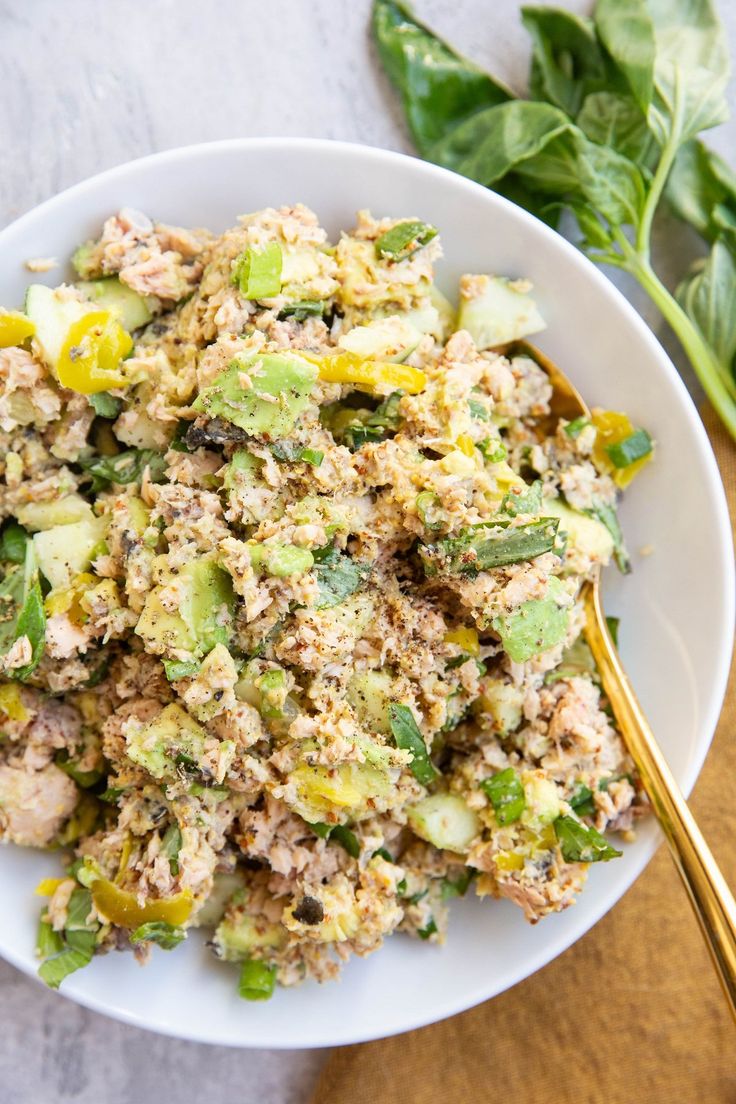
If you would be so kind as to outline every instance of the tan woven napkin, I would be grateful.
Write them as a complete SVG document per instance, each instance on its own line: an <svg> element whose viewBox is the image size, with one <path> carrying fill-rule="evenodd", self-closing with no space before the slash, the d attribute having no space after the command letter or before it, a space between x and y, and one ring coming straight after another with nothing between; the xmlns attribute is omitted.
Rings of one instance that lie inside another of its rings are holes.
<svg viewBox="0 0 736 1104"><path fill-rule="evenodd" d="M736 1034L695 919L667 851L663 846L629 893L592 931L543 970L497 998L450 1020L391 1039L335 1050L327 1062L311 1102L317 1104L527 1104L736 1104ZM730 885L736 885L736 666L732 666L729 688L714 743L693 794L692 807ZM705 418L727 491L732 521L736 520L736 447L709 411Z"/></svg>

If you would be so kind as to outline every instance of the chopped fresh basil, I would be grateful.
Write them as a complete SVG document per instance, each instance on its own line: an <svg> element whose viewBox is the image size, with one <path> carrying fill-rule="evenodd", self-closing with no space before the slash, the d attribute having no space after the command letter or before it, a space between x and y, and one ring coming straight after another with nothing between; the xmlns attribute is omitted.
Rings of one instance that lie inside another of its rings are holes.
<svg viewBox="0 0 736 1104"><path fill-rule="evenodd" d="M320 555L315 554L315 562L311 572L316 576L319 592L316 608L321 609L331 608L339 604L356 592L364 585L371 571L369 564L358 561L330 546L327 550L322 550Z"/></svg>
<svg viewBox="0 0 736 1104"><path fill-rule="evenodd" d="M506 825L516 822L520 818L526 807L526 799L523 785L514 768L506 768L481 782L481 787L490 801L499 824Z"/></svg>
<svg viewBox="0 0 736 1104"><path fill-rule="evenodd" d="M186 937L186 932L182 928L163 921L153 921L142 924L130 934L130 943L135 944L146 942L153 942L165 950L171 950L178 946Z"/></svg>
<svg viewBox="0 0 736 1104"><path fill-rule="evenodd" d="M113 396L109 392L102 391L87 396L90 403L98 416L107 419L116 419L122 408L122 400Z"/></svg>
<svg viewBox="0 0 736 1104"><path fill-rule="evenodd" d="M583 824L572 816L563 815L554 820L554 828L565 861L589 863L599 861L607 861L621 856L622 852L612 847L601 833L594 828Z"/></svg>
<svg viewBox="0 0 736 1104"><path fill-rule="evenodd" d="M164 455L149 449L130 449L109 457L98 456L90 459L81 459L77 462L90 476L92 480L91 491L96 492L108 489L113 484L121 484L140 483L147 467L152 482L162 482L167 465Z"/></svg>
<svg viewBox="0 0 736 1104"><path fill-rule="evenodd" d="M439 775L431 761L427 747L411 710L408 706L400 703L390 703L389 708L389 724L397 746L412 753L412 759L409 765L413 774L422 785L428 786Z"/></svg>

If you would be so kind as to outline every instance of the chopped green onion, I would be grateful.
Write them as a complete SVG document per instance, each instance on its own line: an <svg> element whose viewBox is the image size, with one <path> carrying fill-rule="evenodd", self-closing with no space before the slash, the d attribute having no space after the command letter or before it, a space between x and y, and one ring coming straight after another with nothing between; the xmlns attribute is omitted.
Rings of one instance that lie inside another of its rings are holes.
<svg viewBox="0 0 736 1104"><path fill-rule="evenodd" d="M429 491L423 491L416 497L416 508L423 525L428 531L435 531L443 527L443 520L437 513L438 507L441 507L441 501L439 497L435 492Z"/></svg>
<svg viewBox="0 0 736 1104"><path fill-rule="evenodd" d="M522 782L513 768L507 768L481 782L481 787L492 804L499 825L508 825L518 820L526 807L526 799Z"/></svg>
<svg viewBox="0 0 736 1104"><path fill-rule="evenodd" d="M375 250L378 257L398 262L406 259L425 246L439 233L436 228L420 221L407 220L396 224L379 236L375 243Z"/></svg>
<svg viewBox="0 0 736 1104"><path fill-rule="evenodd" d="M617 469L625 468L648 455L653 451L653 442L648 432L643 429L637 429L631 435L620 441L606 446L605 450L609 458Z"/></svg>
<svg viewBox="0 0 736 1104"><path fill-rule="evenodd" d="M585 416L581 416L567 423L564 431L572 440L576 439L587 426L591 424L590 419Z"/></svg>
<svg viewBox="0 0 736 1104"><path fill-rule="evenodd" d="M105 791L98 795L98 799L108 804L116 804L118 797L126 790L122 787L108 787Z"/></svg>
<svg viewBox="0 0 736 1104"><path fill-rule="evenodd" d="M291 318L296 321L301 322L305 321L308 317L320 317L325 313L326 303L321 300L299 300L286 304L280 311L278 317L281 320Z"/></svg>
<svg viewBox="0 0 736 1104"><path fill-rule="evenodd" d="M532 522L513 527L505 520L477 526L462 530L458 536L439 541L432 545L420 546L419 550L427 575L446 574L471 574L501 566L533 559L554 547L559 526L559 518L540 518Z"/></svg>
<svg viewBox="0 0 736 1104"><path fill-rule="evenodd" d="M242 295L249 299L259 300L272 298L280 294L283 257L280 245L275 242L269 242L260 250L250 246L237 258L233 272L233 282L237 284Z"/></svg>
<svg viewBox="0 0 736 1104"><path fill-rule="evenodd" d="M238 992L241 997L248 1000L267 1000L273 995L276 979L276 971L275 967L259 960L251 959L245 961L242 965L239 979Z"/></svg>
<svg viewBox="0 0 736 1104"><path fill-rule="evenodd" d="M196 675L199 670L201 665L199 661L195 660L191 661L167 660L163 660L163 664L167 680L171 682L186 677L190 677Z"/></svg>
<svg viewBox="0 0 736 1104"><path fill-rule="evenodd" d="M130 935L130 943L135 944L143 942L153 942L165 950L172 950L186 938L186 933L181 927L173 925L165 921L150 921L136 928Z"/></svg>
<svg viewBox="0 0 736 1104"><path fill-rule="evenodd" d="M411 710L408 706L398 703L390 703L389 708L389 724L398 748L412 752L412 759L409 765L412 772L420 783L427 786L437 777L438 773L431 761L427 747Z"/></svg>
<svg viewBox="0 0 736 1104"><path fill-rule="evenodd" d="M499 463L507 458L507 450L503 442L496 438L489 437L482 440L475 445L488 463Z"/></svg>
<svg viewBox="0 0 736 1104"><path fill-rule="evenodd" d="M621 856L622 852L612 847L601 833L594 828L583 824L573 817L563 815L554 820L554 829L561 848L563 858L568 862L585 862L607 861Z"/></svg>

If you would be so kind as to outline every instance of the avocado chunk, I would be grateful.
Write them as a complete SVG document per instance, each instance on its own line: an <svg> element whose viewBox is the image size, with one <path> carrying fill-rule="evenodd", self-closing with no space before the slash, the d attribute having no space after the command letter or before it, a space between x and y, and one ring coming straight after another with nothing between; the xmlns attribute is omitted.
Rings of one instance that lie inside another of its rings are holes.
<svg viewBox="0 0 736 1104"><path fill-rule="evenodd" d="M255 354L235 358L225 371L219 375L211 386L202 391L193 405L193 409L232 422L250 435L277 438L287 436L293 429L298 417L308 405L311 392L317 379L318 369L316 365L294 354L268 353L260 355Z"/></svg>
<svg viewBox="0 0 736 1104"><path fill-rule="evenodd" d="M67 524L58 525L35 534L33 541L39 567L42 573L54 589L68 587L76 575L86 571L89 567L96 549L105 537L108 519L94 517Z"/></svg>
<svg viewBox="0 0 736 1104"><path fill-rule="evenodd" d="M180 705L172 704L167 706L147 724L133 726L126 736L129 757L155 778L174 777L182 769L197 769L204 766L206 732ZM223 774L234 758L235 744L227 739L221 743L220 767Z"/></svg>
<svg viewBox="0 0 736 1104"><path fill-rule="evenodd" d="M123 283L115 276L94 280L80 281L77 286L87 299L114 315L126 331L132 332L147 324L153 317L153 312L149 304L158 302L151 297L144 297Z"/></svg>
<svg viewBox="0 0 736 1104"><path fill-rule="evenodd" d="M544 329L545 324L532 297L517 289L507 278L486 276L474 276L461 278L461 294L457 328L466 330L470 333L478 349L483 350L516 340Z"/></svg>
<svg viewBox="0 0 736 1104"><path fill-rule="evenodd" d="M559 579L553 576L548 581L548 597L528 600L511 613L494 618L492 626L499 635L504 649L512 661L521 663L549 650L565 639L568 625L568 608L559 604L559 600L566 593Z"/></svg>
<svg viewBox="0 0 736 1104"><path fill-rule="evenodd" d="M577 559L589 560L593 563L608 564L614 550L614 540L607 528L597 519L573 509L559 498L545 499L543 508L546 515L560 517L559 534L568 533L567 559L573 571L586 571L589 565L585 562L577 563Z"/></svg>
<svg viewBox="0 0 736 1104"><path fill-rule="evenodd" d="M366 762L344 762L332 767L310 764L304 761L291 771L287 780L295 786L296 800L288 802L297 813L310 823L327 820L332 823L350 817L364 816L375 810L377 801L387 803L396 798L396 789L387 772Z"/></svg>
<svg viewBox="0 0 736 1104"><path fill-rule="evenodd" d="M250 956L254 950L269 948L277 949L283 945L287 938L287 931L279 921L270 921L262 914L256 915L247 911L247 896L244 892L237 895L228 907L214 934L213 941L214 950L218 957L226 961L242 961Z"/></svg>
<svg viewBox="0 0 736 1104"><path fill-rule="evenodd" d="M178 651L186 651L198 658L204 656L218 643L226 645L230 639L232 618L234 609L234 595L230 576L209 557L203 557L185 565L172 580L177 579L181 597L178 612L169 612L162 603L161 595L166 583L157 586L148 594L135 631L145 642L149 651L159 654L167 654Z"/></svg>

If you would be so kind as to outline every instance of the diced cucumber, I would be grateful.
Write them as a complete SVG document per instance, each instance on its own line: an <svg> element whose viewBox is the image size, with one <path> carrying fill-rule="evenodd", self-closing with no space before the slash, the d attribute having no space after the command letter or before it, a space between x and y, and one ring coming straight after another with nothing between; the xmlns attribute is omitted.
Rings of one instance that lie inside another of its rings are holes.
<svg viewBox="0 0 736 1104"><path fill-rule="evenodd" d="M452 793L439 793L428 796L407 810L409 824L417 835L437 848L465 854L482 828L477 815L460 795Z"/></svg>
<svg viewBox="0 0 736 1104"><path fill-rule="evenodd" d="M483 350L516 340L544 329L546 325L539 312L533 299L528 295L514 288L506 277L473 276L464 288L461 280L461 296L457 328L468 330L479 350Z"/></svg>
<svg viewBox="0 0 736 1104"><path fill-rule="evenodd" d="M35 325L35 339L42 357L51 369L55 371L71 325L90 310L90 306L73 299L62 299L57 291L41 284L33 284L28 287L25 300L25 313Z"/></svg>
<svg viewBox="0 0 736 1104"><path fill-rule="evenodd" d="M232 872L218 872L214 874L212 890L202 906L197 912L192 926L201 927L215 927L219 924L230 901L235 893L244 889L246 882L245 872L241 868L237 868Z"/></svg>
<svg viewBox="0 0 736 1104"><path fill-rule="evenodd" d="M366 324L353 327L338 339L338 345L347 351L366 358L386 361L401 362L407 358L419 343L422 337L422 331L404 318L394 315L389 317L372 321Z"/></svg>
<svg viewBox="0 0 736 1104"><path fill-rule="evenodd" d="M57 500L45 502L29 502L18 508L17 513L18 520L23 527L33 532L41 531L83 520L92 520L94 516L91 505L81 496L75 493L60 496Z"/></svg>
<svg viewBox="0 0 736 1104"><path fill-rule="evenodd" d="M104 538L107 530L108 519L102 517L85 519L68 524L58 525L35 534L33 538L34 546L39 567L42 573L54 589L69 587L75 577L89 568L94 550Z"/></svg>
<svg viewBox="0 0 736 1104"><path fill-rule="evenodd" d="M123 283L115 275L97 280L81 281L77 286L85 298L113 314L128 332L135 331L150 322L153 317L152 304L158 302L151 297L145 298Z"/></svg>
<svg viewBox="0 0 736 1104"><path fill-rule="evenodd" d="M361 725L373 732L388 734L390 730L388 718L389 705L396 700L396 689L394 679L387 669L357 671L350 679L347 689L347 698L355 711Z"/></svg>
<svg viewBox="0 0 736 1104"><path fill-rule="evenodd" d="M493 729L500 735L515 731L521 722L522 716L522 710L525 694L524 690L512 683L492 678L483 681L481 696L478 700L478 708L484 714L489 714L493 721Z"/></svg>
<svg viewBox="0 0 736 1104"><path fill-rule="evenodd" d="M560 800L557 788L554 781L544 777L540 771L528 771L521 774L526 802L525 808L521 815L522 822L533 830L538 831L555 820L560 813Z"/></svg>

